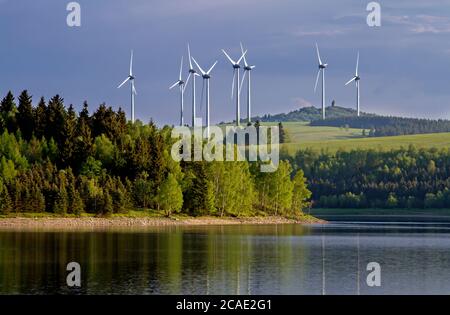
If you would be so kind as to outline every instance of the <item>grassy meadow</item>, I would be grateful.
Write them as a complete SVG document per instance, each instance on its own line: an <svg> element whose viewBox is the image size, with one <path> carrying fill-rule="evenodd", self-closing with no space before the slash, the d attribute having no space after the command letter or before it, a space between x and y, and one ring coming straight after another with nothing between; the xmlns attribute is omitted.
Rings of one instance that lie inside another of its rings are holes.
<svg viewBox="0 0 450 315"><path fill-rule="evenodd" d="M364 137L362 129L348 129L332 127L320 127L308 126L308 123L302 122L287 122L283 123L287 136L287 142L281 147L292 155L300 149L310 148L316 150L326 150L333 152L340 150L348 150L360 148L363 149L375 149L388 150L403 147L407 147L412 144L419 148L430 148L435 147L437 148L450 147L450 133L443 133L384 137Z"/></svg>

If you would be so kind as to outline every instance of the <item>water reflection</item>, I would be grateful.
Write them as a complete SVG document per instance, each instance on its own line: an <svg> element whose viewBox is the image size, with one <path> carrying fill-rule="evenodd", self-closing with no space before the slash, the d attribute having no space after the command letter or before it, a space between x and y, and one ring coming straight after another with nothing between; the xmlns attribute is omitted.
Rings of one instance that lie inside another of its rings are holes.
<svg viewBox="0 0 450 315"><path fill-rule="evenodd" d="M0 294L49 294L60 293L93 294L312 294L450 293L450 240L447 226L439 226L432 230L426 225L421 232L418 226L384 226L339 223L325 226L276 225L270 226L175 227L128 230L63 232L59 231L0 231ZM367 263L375 261L383 265L383 285L379 288L368 288L365 281ZM82 288L74 290L66 287L66 264L72 261L79 262L82 268Z"/></svg>

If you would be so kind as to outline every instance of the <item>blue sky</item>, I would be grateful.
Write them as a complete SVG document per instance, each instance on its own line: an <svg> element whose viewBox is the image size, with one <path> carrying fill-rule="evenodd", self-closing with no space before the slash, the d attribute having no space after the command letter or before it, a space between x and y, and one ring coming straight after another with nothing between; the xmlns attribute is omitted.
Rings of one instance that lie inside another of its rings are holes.
<svg viewBox="0 0 450 315"><path fill-rule="evenodd" d="M234 118L234 107L230 96L231 90L232 68L220 51L223 47L234 55L238 53L240 40L248 49L248 60L257 66L253 73L254 102L254 114L276 113L290 111L302 106L320 106L320 94L314 94L313 87L317 70L314 43L318 42L324 60L330 64L327 75L328 104L334 98L338 105L349 107L355 105L355 87L343 85L354 73L356 54L360 50L361 94L361 110L375 113L433 118L450 118L450 2L441 0L422 1L418 0L379 1L382 8L382 27L370 28L366 23L368 0L320 0L310 1L288 0L78 0L81 6L82 24L80 28L69 28L66 24L66 0L0 0L0 92L2 96L10 89L16 94L27 88L36 99L41 96L48 98L58 93L63 96L67 104L73 103L78 110L85 99L93 109L103 102L116 108L122 106L129 114L129 89L115 89L127 75L130 49L134 49L137 96L136 101L136 116L146 122L152 117L160 124L178 124L178 93L167 89L176 79L181 55L186 55L186 44L190 42L193 55L203 65L219 60L211 82L211 118L214 123ZM186 101L187 118L190 122L190 102Z"/></svg>

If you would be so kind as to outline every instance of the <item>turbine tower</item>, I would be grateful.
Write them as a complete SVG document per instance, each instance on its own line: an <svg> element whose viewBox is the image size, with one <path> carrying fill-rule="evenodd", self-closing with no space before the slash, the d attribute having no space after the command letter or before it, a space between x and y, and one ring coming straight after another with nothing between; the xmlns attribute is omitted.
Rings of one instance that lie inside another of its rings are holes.
<svg viewBox="0 0 450 315"><path fill-rule="evenodd" d="M241 93L240 86L241 88L240 79L240 67L241 69L240 63L245 56L246 52L246 51L242 53L241 57L236 61L233 60L227 53L223 48L222 51L230 62L232 64L233 70L232 91L231 96L233 99L235 89L236 91L236 126L240 126L240 91Z"/></svg>
<svg viewBox="0 0 450 315"><path fill-rule="evenodd" d="M247 114L248 124L251 124L251 72L255 67L255 65L248 65L245 55L243 59L244 63L244 73L242 78L241 87L242 90L242 86L245 81L245 77L248 73L247 82ZM244 56L244 49L242 43L241 44L241 51Z"/></svg>
<svg viewBox="0 0 450 315"><path fill-rule="evenodd" d="M315 84L314 92L316 92L317 87L319 79L319 78L322 71L322 117L325 121L326 116L325 109L325 105L326 101L325 100L325 69L326 69L328 65L327 63L323 63L321 59L319 49L317 43L316 44L316 50L317 54L319 71L318 72Z"/></svg>
<svg viewBox="0 0 450 315"><path fill-rule="evenodd" d="M360 87L359 80L360 82L360 77L358 73L359 63L359 53L358 51L357 58L356 67L355 76L344 85L347 85L351 83L351 82L355 81L356 85L357 95L357 115L359 118L360 114Z"/></svg>
<svg viewBox="0 0 450 315"><path fill-rule="evenodd" d="M188 49L189 65L189 77L193 76L192 77L192 127L195 127L196 113L196 77L200 75L197 72L194 68L192 62L192 60L189 43L188 45Z"/></svg>
<svg viewBox="0 0 450 315"><path fill-rule="evenodd" d="M137 95L137 92L134 85L135 77L133 74L133 50L131 50L130 67L128 77L116 88L121 88L126 82L130 81L131 85L131 113L132 119L131 119L134 124L135 120L135 95Z"/></svg>
<svg viewBox="0 0 450 315"><path fill-rule="evenodd" d="M183 61L183 57L182 56L180 66L179 77L177 81L171 86L170 86L169 90L173 89L174 87L178 85L180 90L180 126L184 126L184 94L187 83L188 83L191 76L191 72L189 74L186 81L183 81L182 78Z"/></svg>
<svg viewBox="0 0 450 315"><path fill-rule="evenodd" d="M214 61L216 62L207 70L209 71L204 71L194 58L192 56L192 59L202 75L203 81L203 86L204 87L206 83L206 124L207 138L209 138L210 134L210 85L210 81L211 75L210 77L211 72L216 65L218 61ZM203 89L202 87L202 97L203 95Z"/></svg>

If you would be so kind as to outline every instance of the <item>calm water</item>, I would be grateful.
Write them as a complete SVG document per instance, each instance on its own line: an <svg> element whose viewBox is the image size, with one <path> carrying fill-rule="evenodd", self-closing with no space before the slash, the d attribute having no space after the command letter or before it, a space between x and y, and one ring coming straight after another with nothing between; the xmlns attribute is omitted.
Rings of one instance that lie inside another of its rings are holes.
<svg viewBox="0 0 450 315"><path fill-rule="evenodd" d="M0 231L0 294L43 294L66 293L97 294L344 294L450 294L450 223L392 223L363 222L355 223L337 222L322 226L301 226L295 225L261 226L191 227L186 228L176 227L129 231L119 230L100 232L22 232ZM82 288L77 290L69 289L65 285L67 263L72 261L80 262L82 269ZM378 262L381 266L381 288L371 288L366 285L366 267L369 262Z"/></svg>

